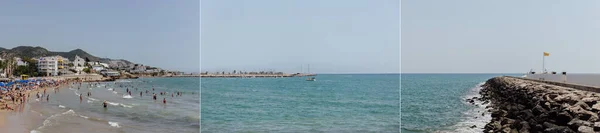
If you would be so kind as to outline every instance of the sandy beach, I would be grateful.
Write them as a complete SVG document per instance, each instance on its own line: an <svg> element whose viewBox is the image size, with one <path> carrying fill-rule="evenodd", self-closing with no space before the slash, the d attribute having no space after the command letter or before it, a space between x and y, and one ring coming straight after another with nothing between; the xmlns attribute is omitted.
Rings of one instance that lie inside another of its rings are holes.
<svg viewBox="0 0 600 133"><path fill-rule="evenodd" d="M37 98L35 96L39 91L41 95L45 89L48 95L52 95L56 87L57 88L65 88L69 82L62 82L58 86L54 86L36 87L35 89L27 90L23 93L26 98L22 103L20 101L14 102L9 98L8 99L8 94L3 94L2 102L0 102L1 107L0 112L0 129L6 129L2 131L6 131L10 133L20 133L18 132L28 133L29 132L38 125L42 124L44 119L41 115L34 112L30 110L32 107L31 102ZM55 80L63 80L66 78L60 77L50 77L44 79ZM6 109L5 106L9 107L13 110ZM16 99L21 99L20 97Z"/></svg>

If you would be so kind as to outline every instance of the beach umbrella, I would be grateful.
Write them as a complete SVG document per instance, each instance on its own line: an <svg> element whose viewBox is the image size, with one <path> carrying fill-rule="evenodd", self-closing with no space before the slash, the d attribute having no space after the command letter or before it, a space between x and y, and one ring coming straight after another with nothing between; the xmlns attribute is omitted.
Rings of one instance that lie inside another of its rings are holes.
<svg viewBox="0 0 600 133"><path fill-rule="evenodd" d="M6 86L6 83L2 82L0 82L0 86L3 86L1 87Z"/></svg>

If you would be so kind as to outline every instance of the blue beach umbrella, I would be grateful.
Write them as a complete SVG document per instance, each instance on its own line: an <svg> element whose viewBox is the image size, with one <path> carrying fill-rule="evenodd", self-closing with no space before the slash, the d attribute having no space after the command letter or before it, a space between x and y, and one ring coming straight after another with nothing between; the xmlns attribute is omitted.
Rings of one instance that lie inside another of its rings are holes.
<svg viewBox="0 0 600 133"><path fill-rule="evenodd" d="M6 83L2 82L0 82L0 87L6 86Z"/></svg>

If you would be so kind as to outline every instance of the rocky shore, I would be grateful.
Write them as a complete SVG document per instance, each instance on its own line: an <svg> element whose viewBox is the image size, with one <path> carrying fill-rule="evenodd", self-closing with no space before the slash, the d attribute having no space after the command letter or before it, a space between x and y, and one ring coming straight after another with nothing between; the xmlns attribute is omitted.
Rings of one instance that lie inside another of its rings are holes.
<svg viewBox="0 0 600 133"><path fill-rule="evenodd" d="M596 132L600 132L600 122L598 114L600 111L600 93L579 90L535 81L512 77L496 77L488 80L482 87L484 88L480 91L481 97L466 100L471 103L477 100L490 104L485 108L489 110L481 114L491 113L492 119L484 128L484 132L504 132L509 133L518 132L531 133L546 132L560 133L579 132L589 133Z"/></svg>

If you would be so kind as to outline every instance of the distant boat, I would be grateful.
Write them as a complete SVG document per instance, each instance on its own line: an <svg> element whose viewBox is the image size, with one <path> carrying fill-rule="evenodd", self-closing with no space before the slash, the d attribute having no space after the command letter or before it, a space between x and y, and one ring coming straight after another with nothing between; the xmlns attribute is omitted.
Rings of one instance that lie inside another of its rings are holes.
<svg viewBox="0 0 600 133"><path fill-rule="evenodd" d="M306 81L316 81L316 78L314 77L309 77L309 79L308 77ZM308 65L308 75L310 75L310 65Z"/></svg>

